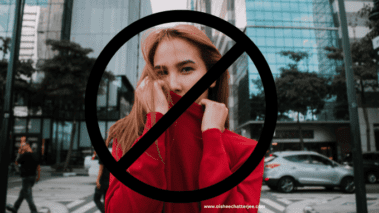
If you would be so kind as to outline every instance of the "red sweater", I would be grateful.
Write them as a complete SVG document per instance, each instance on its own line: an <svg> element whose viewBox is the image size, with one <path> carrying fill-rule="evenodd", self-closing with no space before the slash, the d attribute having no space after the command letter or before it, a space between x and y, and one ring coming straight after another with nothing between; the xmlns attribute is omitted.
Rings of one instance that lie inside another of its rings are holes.
<svg viewBox="0 0 379 213"><path fill-rule="evenodd" d="M157 188L175 191L190 191L207 187L215 184L230 176L242 166L253 151L257 144L257 141L243 137L226 129L223 133L218 129L211 129L201 132L201 123L204 112L201 105L193 103L134 163L126 170L136 178L141 181ZM165 213L195 213L199 212L199 203L169 203L155 200L140 194L130 189L110 174L110 184L105 199L105 212L112 213L132 212L137 213L161 213L163 208ZM232 189L218 196L201 202L201 212L252 212L257 213L260 199L264 167L264 159L262 159L255 170L243 181ZM155 112L147 114L147 120L143 135L163 116L161 113ZM254 208L245 209L231 208L206 208L207 205L234 205L255 205ZM122 157L122 152L115 139L112 154L117 161ZM182 97L171 92L172 102L170 108ZM135 141L134 145L142 136Z"/></svg>

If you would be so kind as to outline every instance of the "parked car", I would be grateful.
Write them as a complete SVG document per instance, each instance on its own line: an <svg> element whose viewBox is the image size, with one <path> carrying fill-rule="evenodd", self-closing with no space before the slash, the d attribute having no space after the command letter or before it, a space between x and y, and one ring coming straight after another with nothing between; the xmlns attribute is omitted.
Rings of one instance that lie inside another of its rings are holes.
<svg viewBox="0 0 379 213"><path fill-rule="evenodd" d="M375 183L378 181L379 177L379 152L363 152L362 154L364 174L365 179L367 183ZM347 165L348 166L353 167L353 160L351 152L342 162L343 165Z"/></svg>
<svg viewBox="0 0 379 213"><path fill-rule="evenodd" d="M282 152L275 152L265 159L264 173L263 178L268 187L273 190L278 190L285 193L293 192L296 187L313 186L324 186L327 190L331 190L338 186L343 192L352 193L355 191L353 168L346 168L334 161L327 158L319 153L311 151L284 151Z"/></svg>
<svg viewBox="0 0 379 213"><path fill-rule="evenodd" d="M90 156L87 156L85 157L84 166L87 170L88 168L88 175L91 176L97 176L99 171L99 158L97 154L95 152L94 155ZM109 148L110 153L112 153L112 148Z"/></svg>

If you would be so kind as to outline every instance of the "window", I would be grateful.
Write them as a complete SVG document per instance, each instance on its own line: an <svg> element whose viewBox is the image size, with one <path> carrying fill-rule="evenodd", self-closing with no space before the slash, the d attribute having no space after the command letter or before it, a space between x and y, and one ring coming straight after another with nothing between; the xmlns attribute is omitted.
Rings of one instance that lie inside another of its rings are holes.
<svg viewBox="0 0 379 213"><path fill-rule="evenodd" d="M332 165L332 162L322 157L314 155L310 155L312 164L323 165L327 166L328 165Z"/></svg>
<svg viewBox="0 0 379 213"><path fill-rule="evenodd" d="M309 159L308 155L291 155L293 156L289 156L283 157L287 160L292 161L290 162L303 163L310 163L310 159Z"/></svg>

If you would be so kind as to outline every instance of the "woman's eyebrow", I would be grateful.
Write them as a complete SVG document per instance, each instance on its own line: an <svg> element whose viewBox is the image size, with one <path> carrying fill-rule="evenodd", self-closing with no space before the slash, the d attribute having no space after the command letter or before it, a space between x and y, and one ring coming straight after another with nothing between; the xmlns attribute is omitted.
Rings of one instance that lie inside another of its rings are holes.
<svg viewBox="0 0 379 213"><path fill-rule="evenodd" d="M176 64L176 68L177 66L178 68L183 66L187 64L196 64L194 61L190 60L186 60L181 62L180 62ZM156 65L154 68L154 70L158 70L163 68L167 68L166 66L162 65L163 66L159 65Z"/></svg>

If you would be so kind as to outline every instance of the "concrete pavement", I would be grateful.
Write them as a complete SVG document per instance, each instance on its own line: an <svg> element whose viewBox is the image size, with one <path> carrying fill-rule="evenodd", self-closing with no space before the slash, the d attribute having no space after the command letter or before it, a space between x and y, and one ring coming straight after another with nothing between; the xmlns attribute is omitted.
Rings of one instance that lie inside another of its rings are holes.
<svg viewBox="0 0 379 213"><path fill-rule="evenodd" d="M37 207L38 212L51 213L68 213L69 211L65 205L58 203L58 201L63 201L70 202L85 198L94 194L95 185L96 181L96 176L84 176L86 172L84 169L74 169L73 173L59 174L63 177L57 177L52 179L42 180L35 184L33 188L33 195L34 201ZM7 203L12 204L12 206L17 199L22 186L16 186L18 187L8 188L7 195ZM18 213L29 213L30 211L26 200L24 200L20 207ZM41 179L43 172L54 172L50 168L45 166L43 168L41 165ZM8 181L17 181L17 177L12 177L13 180Z"/></svg>
<svg viewBox="0 0 379 213"><path fill-rule="evenodd" d="M307 213L319 212L326 213L356 213L356 199L355 194L351 194L353 195L345 195L324 204L317 203L308 205L307 206L304 212ZM367 195L367 205L368 213L378 213L379 211L379 194L369 194L371 195Z"/></svg>
<svg viewBox="0 0 379 213"><path fill-rule="evenodd" d="M58 202L72 202L84 199L85 198L94 194L96 176L84 176L88 174L85 169L74 169L73 172L65 173L56 173L48 166L41 166L41 180L33 186L33 197L39 213L68 213L69 211L66 206ZM308 199L298 202L293 203L287 206L284 211L286 213L341 213L351 213L356 212L355 194L347 194L332 198L327 197L316 199ZM379 212L379 194L367 194L368 213ZM9 187L7 193L7 203L13 204L18 197L21 188L21 184L15 187ZM18 212L21 213L29 213L30 211L26 200L24 200ZM14 182L21 181L20 176L14 176L9 178L9 182ZM49 173L51 178L42 179L48 175Z"/></svg>
<svg viewBox="0 0 379 213"><path fill-rule="evenodd" d="M355 194L351 194L347 195L343 195L331 199L325 198L313 199L309 199L294 203L286 207L285 213L356 213ZM379 194L368 194L367 197L368 213L379 213Z"/></svg>

